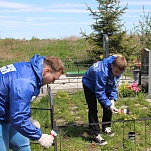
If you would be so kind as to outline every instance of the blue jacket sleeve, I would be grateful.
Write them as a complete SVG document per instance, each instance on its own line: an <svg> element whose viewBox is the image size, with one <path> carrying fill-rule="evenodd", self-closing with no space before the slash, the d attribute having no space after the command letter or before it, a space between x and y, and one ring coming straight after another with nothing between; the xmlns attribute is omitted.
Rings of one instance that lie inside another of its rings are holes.
<svg viewBox="0 0 151 151"><path fill-rule="evenodd" d="M114 78L115 84L109 96L110 101L112 99L116 101L117 101L118 97L118 84L120 80L121 75L119 76Z"/></svg>
<svg viewBox="0 0 151 151"><path fill-rule="evenodd" d="M95 89L96 97L100 103L101 102L104 106L106 108L107 108L111 106L111 102L106 95L106 91L107 77L105 73L101 71L100 73L96 72L96 80Z"/></svg>
<svg viewBox="0 0 151 151"><path fill-rule="evenodd" d="M30 102L33 95L34 89L34 84L32 80L29 81L28 79L20 79L13 80L10 86L10 121L13 127L19 132L23 135L27 137L32 140L37 140L41 137L42 133L40 129L36 128L30 121L29 119L30 115Z"/></svg>

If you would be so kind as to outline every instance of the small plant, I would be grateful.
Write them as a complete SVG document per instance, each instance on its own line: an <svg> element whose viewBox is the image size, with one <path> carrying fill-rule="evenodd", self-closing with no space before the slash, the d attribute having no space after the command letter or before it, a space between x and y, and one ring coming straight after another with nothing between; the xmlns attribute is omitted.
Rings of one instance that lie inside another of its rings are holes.
<svg viewBox="0 0 151 151"><path fill-rule="evenodd" d="M140 91L140 89L137 83L134 82L130 84L131 83L125 82L124 84L120 83L118 88L119 96L120 97L122 98L127 97L135 97Z"/></svg>
<svg viewBox="0 0 151 151"><path fill-rule="evenodd" d="M136 70L140 69L142 64L141 63L139 60L133 60L131 66L130 65L131 70Z"/></svg>

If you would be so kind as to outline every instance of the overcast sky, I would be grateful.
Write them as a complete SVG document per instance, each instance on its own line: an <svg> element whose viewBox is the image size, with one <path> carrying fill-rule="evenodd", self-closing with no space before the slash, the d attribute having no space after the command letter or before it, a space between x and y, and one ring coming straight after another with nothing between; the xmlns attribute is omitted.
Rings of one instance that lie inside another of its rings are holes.
<svg viewBox="0 0 151 151"><path fill-rule="evenodd" d="M76 36L80 37L80 29L88 34L92 32L90 25L91 25L95 22L90 15L90 13L87 9L86 3L92 10L97 10L98 4L96 0L0 0L0 38L8 38L23 39L23 38L27 39L31 39L33 36L40 39L51 38L64 38L72 36ZM140 16L143 12L143 5L146 13L151 12L151 0L121 0L120 4L121 8L125 7L128 2L128 8L123 16L123 23L126 22L125 25L127 30L131 30L133 28L133 24L137 25L139 20L141 19Z"/></svg>

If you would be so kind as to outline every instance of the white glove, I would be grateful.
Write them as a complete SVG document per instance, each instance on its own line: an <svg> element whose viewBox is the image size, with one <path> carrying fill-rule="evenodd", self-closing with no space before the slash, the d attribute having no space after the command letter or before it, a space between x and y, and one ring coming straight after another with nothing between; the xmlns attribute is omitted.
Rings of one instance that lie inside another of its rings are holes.
<svg viewBox="0 0 151 151"><path fill-rule="evenodd" d="M114 100L110 100L113 106L114 106Z"/></svg>
<svg viewBox="0 0 151 151"><path fill-rule="evenodd" d="M118 113L118 109L114 106L114 100L111 100L111 104L112 103L110 107L110 110L114 113Z"/></svg>
<svg viewBox="0 0 151 151"><path fill-rule="evenodd" d="M29 119L34 126L38 128L40 128L40 123L39 122L35 120L30 117Z"/></svg>
<svg viewBox="0 0 151 151"><path fill-rule="evenodd" d="M50 148L48 147L52 146L54 139L55 138L51 135L46 134L42 134L41 138L38 140L38 143L45 147L46 148Z"/></svg>
<svg viewBox="0 0 151 151"><path fill-rule="evenodd" d="M112 105L110 106L110 110L114 113L118 113L118 109L114 106Z"/></svg>

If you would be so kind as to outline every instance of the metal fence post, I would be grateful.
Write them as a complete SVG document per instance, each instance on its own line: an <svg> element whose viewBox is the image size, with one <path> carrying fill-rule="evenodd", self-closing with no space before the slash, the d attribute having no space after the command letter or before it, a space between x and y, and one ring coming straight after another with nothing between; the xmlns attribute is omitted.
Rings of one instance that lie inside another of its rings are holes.
<svg viewBox="0 0 151 151"><path fill-rule="evenodd" d="M51 87L47 85L47 87L49 94L50 110L50 119L51 123L51 127L56 133L57 128L56 127L56 121L54 119L54 104L52 98L52 94ZM57 135L54 139L54 151L57 151Z"/></svg>

